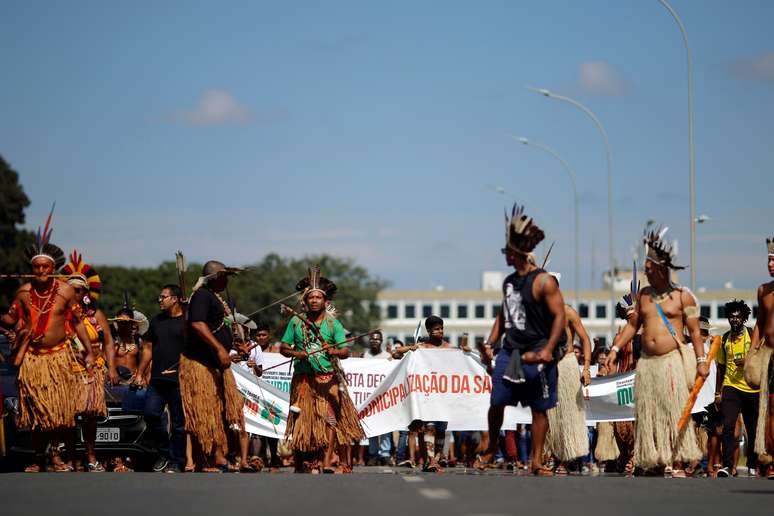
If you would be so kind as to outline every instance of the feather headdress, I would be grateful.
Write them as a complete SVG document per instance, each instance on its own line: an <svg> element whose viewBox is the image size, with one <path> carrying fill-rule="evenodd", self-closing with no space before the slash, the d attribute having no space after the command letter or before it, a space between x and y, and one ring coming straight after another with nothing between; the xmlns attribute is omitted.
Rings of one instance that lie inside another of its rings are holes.
<svg viewBox="0 0 774 516"><path fill-rule="evenodd" d="M767 238L766 240L768 255L770 256L774 256L774 237L770 238L772 239Z"/></svg>
<svg viewBox="0 0 774 516"><path fill-rule="evenodd" d="M531 253L535 248L545 237L543 230L533 223L533 219L524 213L524 207L514 203L510 218L506 209L505 214L506 248L524 255Z"/></svg>
<svg viewBox="0 0 774 516"><path fill-rule="evenodd" d="M676 247L674 243L665 238L665 235L669 229L667 226L657 225L651 222L646 225L643 236L643 242L648 250L645 258L659 265L665 266L674 270L681 270L686 269L686 266L680 266L675 263L676 257Z"/></svg>
<svg viewBox="0 0 774 516"><path fill-rule="evenodd" d="M73 250L69 258L70 261L62 268L62 273L70 276L68 282L81 284L88 289L89 296L94 302L100 297L102 290L102 284L98 272L89 264L84 262L81 254L77 250Z"/></svg>
<svg viewBox="0 0 774 516"><path fill-rule="evenodd" d="M314 265L309 267L307 276L298 281L296 288L297 291L302 292L304 298L311 292L316 290L321 292L325 295L327 299L331 299L335 294L337 290L336 284L321 275L321 271L319 265Z"/></svg>
<svg viewBox="0 0 774 516"><path fill-rule="evenodd" d="M61 268L65 262L65 258L64 251L56 245L50 243L50 239L53 229L51 224L55 203L54 203L48 216L43 231L39 226L35 238L35 242L25 249L25 256L31 262L37 258L43 257L48 259L54 263L56 269Z"/></svg>

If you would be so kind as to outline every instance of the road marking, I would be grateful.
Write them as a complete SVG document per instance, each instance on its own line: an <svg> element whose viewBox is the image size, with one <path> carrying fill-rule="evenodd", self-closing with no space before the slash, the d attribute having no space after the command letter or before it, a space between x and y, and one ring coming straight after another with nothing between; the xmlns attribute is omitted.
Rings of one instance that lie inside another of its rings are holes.
<svg viewBox="0 0 774 516"><path fill-rule="evenodd" d="M453 498L452 492L447 489L441 488L420 488L419 493L425 497L432 500L445 500Z"/></svg>
<svg viewBox="0 0 774 516"><path fill-rule="evenodd" d="M402 476L403 480L409 483L417 483L424 482L423 478L418 476L414 476L404 475L406 476Z"/></svg>

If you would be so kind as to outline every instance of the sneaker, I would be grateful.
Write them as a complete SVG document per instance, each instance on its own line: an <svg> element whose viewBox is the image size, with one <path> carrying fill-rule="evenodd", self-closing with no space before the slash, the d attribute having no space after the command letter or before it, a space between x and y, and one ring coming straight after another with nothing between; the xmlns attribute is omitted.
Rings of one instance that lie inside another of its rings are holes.
<svg viewBox="0 0 774 516"><path fill-rule="evenodd" d="M769 465L767 473L767 479L772 480L774 480L774 466L770 465Z"/></svg>
<svg viewBox="0 0 774 516"><path fill-rule="evenodd" d="M181 471L180 467L176 464L170 464L164 469L164 473L180 473Z"/></svg>
<svg viewBox="0 0 774 516"><path fill-rule="evenodd" d="M400 461L397 465L398 467L402 467L413 468L415 467L414 463L409 459L404 459L406 460Z"/></svg>
<svg viewBox="0 0 774 516"><path fill-rule="evenodd" d="M747 476L751 478L757 478L758 476L758 472L757 468L748 468Z"/></svg>
<svg viewBox="0 0 774 516"><path fill-rule="evenodd" d="M165 470L169 464L169 463L168 459L163 457L159 457L156 461L153 466L153 471L156 472L161 472Z"/></svg>
<svg viewBox="0 0 774 516"><path fill-rule="evenodd" d="M726 478L730 477L730 473L728 468L724 467L717 470L716 475L719 478Z"/></svg>

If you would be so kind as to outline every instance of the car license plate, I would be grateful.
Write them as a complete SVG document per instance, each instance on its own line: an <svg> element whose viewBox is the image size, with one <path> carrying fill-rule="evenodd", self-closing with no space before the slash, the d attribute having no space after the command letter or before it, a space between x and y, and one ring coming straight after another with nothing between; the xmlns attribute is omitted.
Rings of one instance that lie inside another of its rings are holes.
<svg viewBox="0 0 774 516"><path fill-rule="evenodd" d="M96 438L96 442L120 442L120 429L113 427L105 427L103 428L97 428Z"/></svg>

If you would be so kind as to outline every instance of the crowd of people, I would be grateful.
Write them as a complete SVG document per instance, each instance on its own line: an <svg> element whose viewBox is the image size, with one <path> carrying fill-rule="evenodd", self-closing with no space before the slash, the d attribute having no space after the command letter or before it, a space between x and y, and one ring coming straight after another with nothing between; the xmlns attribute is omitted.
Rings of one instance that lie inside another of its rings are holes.
<svg viewBox="0 0 774 516"><path fill-rule="evenodd" d="M313 265L296 285L299 305L282 307L289 318L279 343L272 342L273 328L260 322L248 328L222 296L230 278L241 270L211 259L188 295L183 283L162 285L158 297L159 313L149 321L128 302L110 319L97 305L103 284L95 270L75 251L68 257L50 241L50 219L26 252L32 269L31 280L20 287L0 326L12 345L14 366L18 367L19 426L31 429L36 456L26 471L131 471L132 465L117 456L107 463L96 455L97 418L107 416L106 386L124 385L132 392L142 391L144 421L158 453L153 470L171 472L250 472L285 467L307 473L350 473L355 465L398 466L434 472L461 464L482 471L499 467L544 476L606 472L642 475L729 477L737 474L741 435L746 443L745 464L750 475L774 477L774 373L770 354L774 339L774 280L759 286L756 324L748 325L752 310L742 301L730 300L725 308L731 330L711 339L709 320L700 316L693 293L672 281L672 271L681 269L663 228L650 226L644 231L646 287L635 285L617 306L617 314L624 322L609 349L593 345L576 311L564 302L557 276L538 267L532 252L546 235L521 207L515 207L506 221L505 261L514 271L503 281L503 301L488 338L473 351L464 340L462 350L476 353L492 378L492 393L484 431L472 432L447 431L447 421L413 421L406 429L366 439L340 363L352 355L352 338L341 323L333 301L338 286ZM280 353L294 362L285 439L254 436L246 431L243 404L232 366L260 378L266 353ZM592 364L600 376L636 371L634 394L635 422L605 422L587 427L583 389L591 383ZM370 332L364 358L398 360L419 348L449 348L441 318L432 315L424 320L427 336L418 342L385 344L380 331ZM706 378L715 370L715 402L686 419ZM531 410L531 424L503 431L504 409L519 404ZM75 454L76 421L80 421L85 451L83 461ZM774 240L766 239L768 272L774 278Z"/></svg>

